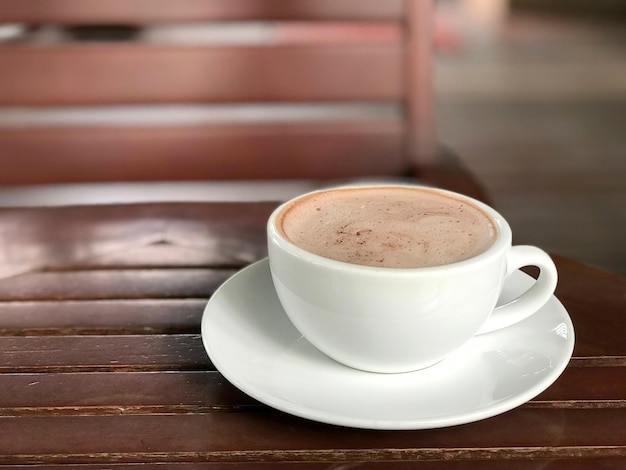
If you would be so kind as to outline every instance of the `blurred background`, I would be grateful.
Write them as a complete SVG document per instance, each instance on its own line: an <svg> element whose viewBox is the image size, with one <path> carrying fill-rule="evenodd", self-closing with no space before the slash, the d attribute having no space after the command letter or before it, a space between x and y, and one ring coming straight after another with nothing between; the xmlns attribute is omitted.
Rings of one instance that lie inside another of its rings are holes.
<svg viewBox="0 0 626 470"><path fill-rule="evenodd" d="M609 270L626 273L626 126L626 0L436 0L435 9L434 45L435 51L434 93L437 140L458 155L486 187L496 208L510 221L518 242L528 243ZM269 25L198 25L158 25L144 29L42 26L30 29L18 24L0 24L0 42L11 43L25 41L35 44L52 44L65 41L141 41L160 44L245 44L249 42L296 42L317 32L295 28L276 31ZM134 123L145 119L158 123L160 118L152 108L130 110L101 109L94 113L74 109L57 112L22 109L0 110L0 126L21 126L25 120L43 125L52 123L110 122ZM65 203L69 201L90 201L86 193L68 195L61 192L21 192L13 187L0 188L0 206ZM182 186L174 188L177 198L274 198L276 192L254 188L254 193L219 185L218 192ZM230 112L235 119L256 120L254 108L239 116L236 110L172 107L167 110L167 120L211 122L215 112ZM113 200L120 195L143 197L137 189L116 187L112 193L102 187L96 190L99 201ZM371 28L370 33L381 42L397 40L395 29ZM320 109L280 110L278 119L291 120L305 112L314 117ZM339 38L344 42L352 40L342 30L327 29L320 41ZM384 117L398 112L394 107L381 107L370 111ZM342 111L349 119L365 111L357 106Z"/></svg>
<svg viewBox="0 0 626 470"><path fill-rule="evenodd" d="M478 176L493 196L494 204L508 219L518 240L617 272L626 273L626 65L626 2L582 0L439 0L437 13L436 110L439 140L452 148Z"/></svg>

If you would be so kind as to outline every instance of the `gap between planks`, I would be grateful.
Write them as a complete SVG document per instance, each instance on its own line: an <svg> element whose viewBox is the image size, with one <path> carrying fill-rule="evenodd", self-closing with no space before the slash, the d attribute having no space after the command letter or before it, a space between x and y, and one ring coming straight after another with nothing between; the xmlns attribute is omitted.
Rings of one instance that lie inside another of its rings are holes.
<svg viewBox="0 0 626 470"><path fill-rule="evenodd" d="M66 406L44 407L10 407L0 408L0 417L53 416L110 416L133 415L170 415L203 414L239 412L264 412L269 410L269 406L260 403L256 404L218 405L121 405L95 406ZM557 401L531 401L519 406L519 408L562 409L617 409L626 408L626 400L561 400Z"/></svg>
<svg viewBox="0 0 626 470"><path fill-rule="evenodd" d="M566 446L562 447L514 447L453 449L449 448L391 449L283 450L278 451L266 450L187 452L144 452L71 454L15 455L0 457L0 464L24 465L86 463L144 463L201 462L295 462L396 462L435 461L504 460L511 461L549 459L582 459L626 457L626 447L618 446Z"/></svg>

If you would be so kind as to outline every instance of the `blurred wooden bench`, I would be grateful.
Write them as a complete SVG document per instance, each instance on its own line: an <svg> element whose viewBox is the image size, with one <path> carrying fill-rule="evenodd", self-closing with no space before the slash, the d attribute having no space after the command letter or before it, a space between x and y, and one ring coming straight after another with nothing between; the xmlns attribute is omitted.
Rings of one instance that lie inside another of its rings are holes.
<svg viewBox="0 0 626 470"><path fill-rule="evenodd" d="M472 176L437 149L433 125L431 29L433 2L429 0L89 0L0 0L0 23L20 25L25 33L0 42L0 185L72 182L312 178L317 179L414 174L416 170L431 178L474 186ZM56 36L42 34L47 28L63 32ZM193 31L187 36L176 35L185 26ZM221 38L205 33L217 30Z"/></svg>

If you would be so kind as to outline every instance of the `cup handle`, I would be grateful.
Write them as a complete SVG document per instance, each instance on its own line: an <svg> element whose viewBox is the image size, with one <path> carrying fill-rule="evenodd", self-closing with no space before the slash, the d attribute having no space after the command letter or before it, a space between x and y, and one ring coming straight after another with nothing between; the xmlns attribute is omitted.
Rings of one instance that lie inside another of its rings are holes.
<svg viewBox="0 0 626 470"><path fill-rule="evenodd" d="M492 314L478 332L477 335L484 334L510 326L525 319L540 309L550 298L553 294L557 285L558 275L554 263L547 253L540 249L533 246L520 245L512 247L507 256L507 265L505 277L507 277L519 268L526 266L537 266L540 270L539 277L528 290L515 299L496 308Z"/></svg>

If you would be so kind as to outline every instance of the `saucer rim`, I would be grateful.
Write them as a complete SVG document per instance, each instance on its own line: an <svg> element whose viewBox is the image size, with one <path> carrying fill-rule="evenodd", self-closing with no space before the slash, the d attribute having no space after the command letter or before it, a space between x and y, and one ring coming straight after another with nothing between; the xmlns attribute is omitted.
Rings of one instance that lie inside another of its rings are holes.
<svg viewBox="0 0 626 470"><path fill-rule="evenodd" d="M247 395L260 402L277 410L302 418L321 423L361 429L384 430L409 430L432 429L454 426L478 421L505 413L526 403L544 391L557 380L566 368L573 354L575 342L575 334L572 321L566 309L554 294L547 303L533 315L539 314L549 306L557 309L569 332L568 337L559 356L560 360L543 379L514 396L467 411L428 418L410 418L405 420L355 417L342 415L335 412L296 403L256 389L243 378L236 377L216 359L208 337L208 324L212 305L226 287L246 273L260 268L270 260L266 257L247 266L228 278L214 293L205 306L201 321L201 336L205 350L216 369L233 385ZM398 374L385 374L361 371L339 363L334 363L340 367L363 374L372 374L378 376L383 380L386 375L392 376ZM281 315L285 321L290 321L284 310ZM404 374L420 374L420 370ZM530 276L518 270L519 275ZM471 341L465 347L472 347ZM508 328L515 328L514 324ZM439 364L431 366L437 368Z"/></svg>

